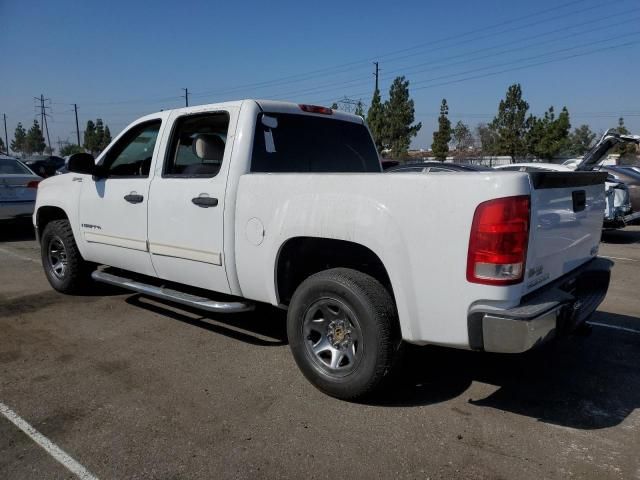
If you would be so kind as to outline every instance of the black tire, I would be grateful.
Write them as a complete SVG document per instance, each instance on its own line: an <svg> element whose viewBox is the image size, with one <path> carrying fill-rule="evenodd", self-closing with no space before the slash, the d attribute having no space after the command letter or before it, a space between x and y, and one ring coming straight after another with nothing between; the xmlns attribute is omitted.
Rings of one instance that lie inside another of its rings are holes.
<svg viewBox="0 0 640 480"><path fill-rule="evenodd" d="M90 275L93 265L87 262L82 258L75 241L71 227L68 220L54 220L46 225L41 236L41 257L46 277L53 288L60 292L69 294L80 293L86 290L91 283ZM54 251L62 252L55 255Z"/></svg>
<svg viewBox="0 0 640 480"><path fill-rule="evenodd" d="M320 272L309 277L296 289L288 309L287 324L288 339L295 361L307 379L320 390L332 396L347 400L357 400L371 395L389 378L400 351L401 339L395 304L387 289L373 277L352 269L338 268ZM323 339L321 335L323 331L327 333ZM338 318L347 318L346 323ZM334 362L334 356L341 359Z"/></svg>

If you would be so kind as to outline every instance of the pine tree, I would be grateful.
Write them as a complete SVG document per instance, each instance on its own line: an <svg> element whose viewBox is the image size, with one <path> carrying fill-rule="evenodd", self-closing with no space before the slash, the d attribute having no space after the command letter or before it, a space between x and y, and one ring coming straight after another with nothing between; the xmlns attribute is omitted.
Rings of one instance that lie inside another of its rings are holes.
<svg viewBox="0 0 640 480"><path fill-rule="evenodd" d="M370 107L367 114L366 122L373 137L378 152L381 152L385 148L387 141L387 132L384 106L381 101L380 93L378 89L376 89L373 95Z"/></svg>
<svg viewBox="0 0 640 480"><path fill-rule="evenodd" d="M436 160L444 162L449 151L449 143L451 140L451 123L448 117L448 107L446 99L443 99L441 103L440 114L438 120L438 130L433 133L433 141L431 149Z"/></svg>
<svg viewBox="0 0 640 480"><path fill-rule="evenodd" d="M42 154L45 150L46 146L45 140L39 124L37 120L34 120L32 127L28 131L26 136L25 147L25 153L29 154L36 153Z"/></svg>
<svg viewBox="0 0 640 480"><path fill-rule="evenodd" d="M522 90L520 84L514 84L509 87L506 94L505 99L500 101L497 115L491 123L491 128L496 132L495 153L503 155L510 155L513 162L517 158L525 155L527 149L526 148L525 136L527 132L527 113L529 105L526 101L522 99Z"/></svg>
<svg viewBox="0 0 640 480"><path fill-rule="evenodd" d="M11 143L11 150L17 153L25 153L26 143L26 137L27 133L21 123L18 123L14 133L14 138Z"/></svg>
<svg viewBox="0 0 640 480"><path fill-rule="evenodd" d="M572 155L583 155L592 147L596 138L596 134L592 131L588 125L584 124L574 130L569 137L569 143L570 145L569 150Z"/></svg>
<svg viewBox="0 0 640 480"><path fill-rule="evenodd" d="M390 88L388 101L384 105L386 136L393 158L399 159L406 158L412 138L416 136L421 127L421 122L412 125L415 119L414 101L410 98L409 91L409 81L405 80L405 76L401 76L395 78Z"/></svg>
<svg viewBox="0 0 640 480"><path fill-rule="evenodd" d="M103 147L102 147L104 139L104 126L103 122L101 118L97 118L95 124L95 148L97 152L101 151Z"/></svg>
<svg viewBox="0 0 640 480"><path fill-rule="evenodd" d="M96 130L94 122L92 120L88 120L86 128L84 132L84 144L83 142L84 149L93 154L97 151L96 134Z"/></svg>
<svg viewBox="0 0 640 480"><path fill-rule="evenodd" d="M569 112L564 106L559 116L556 118L553 105L545 113L543 118L538 118L534 116L530 116L527 122L529 127L526 135L527 151L532 155L538 158L547 159L551 159L562 153L568 153L570 149L569 133L570 129Z"/></svg>
<svg viewBox="0 0 640 480"><path fill-rule="evenodd" d="M111 143L112 139L109 128L106 124L105 126L101 150L103 150Z"/></svg>

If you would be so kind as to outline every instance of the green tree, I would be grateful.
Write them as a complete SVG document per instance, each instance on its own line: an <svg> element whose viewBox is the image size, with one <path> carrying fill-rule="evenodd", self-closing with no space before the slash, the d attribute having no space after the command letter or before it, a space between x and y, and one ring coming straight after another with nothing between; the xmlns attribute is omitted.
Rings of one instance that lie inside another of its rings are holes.
<svg viewBox="0 0 640 480"><path fill-rule="evenodd" d="M26 138L27 134L24 128L20 122L19 122L16 127L14 134L14 138L11 143L11 150L15 152L20 154L25 153L26 143Z"/></svg>
<svg viewBox="0 0 640 480"><path fill-rule="evenodd" d="M109 127L105 124L104 132L102 140L102 145L101 150L103 150L109 145L112 140Z"/></svg>
<svg viewBox="0 0 640 480"><path fill-rule="evenodd" d="M596 138L596 134L592 132L589 126L585 124L575 128L569 137L569 150L572 155L583 155L592 147Z"/></svg>
<svg viewBox="0 0 640 480"><path fill-rule="evenodd" d="M636 153L637 149L635 143L626 142L624 143L619 143L612 149L612 153L620 154L621 158L627 155L632 155ZM618 127L615 129L617 133L625 135L630 133L628 129L626 128L623 117L620 117L618 121Z"/></svg>
<svg viewBox="0 0 640 480"><path fill-rule="evenodd" d="M462 156L467 155L468 150L473 146L474 142L473 134L467 125L461 121L458 121L454 127L452 133L452 137L455 149L458 156Z"/></svg>
<svg viewBox="0 0 640 480"><path fill-rule="evenodd" d="M526 134L527 152L538 158L545 159L551 159L562 153L567 153L570 149L569 133L571 128L568 111L565 106L556 118L554 108L552 105L545 114L543 118L538 118L532 115L528 120L528 130Z"/></svg>
<svg viewBox="0 0 640 480"><path fill-rule="evenodd" d="M6 150L3 139L0 136L0 152L3 152L8 153Z"/></svg>
<svg viewBox="0 0 640 480"><path fill-rule="evenodd" d="M410 98L409 91L409 83L403 75L395 78L390 88L388 101L384 104L386 135L393 157L397 159L406 158L410 144L412 138L416 136L421 127L421 122L412 125L415 119L414 101Z"/></svg>
<svg viewBox="0 0 640 480"><path fill-rule="evenodd" d="M68 143L62 147L58 153L62 156L68 156L76 153L80 153L84 152L84 150L81 146L74 144L70 144Z"/></svg>
<svg viewBox="0 0 640 480"><path fill-rule="evenodd" d="M495 131L491 126L484 123L479 123L476 129L477 137L480 150L482 155L495 155L496 151L497 135Z"/></svg>
<svg viewBox="0 0 640 480"><path fill-rule="evenodd" d="M525 134L527 133L527 112L529 108L529 104L522 98L522 90L520 84L514 84L509 86L504 100L500 101L497 115L491 123L491 128L495 131L496 135L494 147L494 153L502 155L510 155L514 163L516 158L524 156L526 152Z"/></svg>
<svg viewBox="0 0 640 480"><path fill-rule="evenodd" d="M25 153L29 154L36 153L42 154L46 147L46 145L44 137L38 122L37 120L34 120L32 127L28 131L26 136L25 149Z"/></svg>
<svg viewBox="0 0 640 480"><path fill-rule="evenodd" d="M334 110L338 110L338 104L335 102L333 102L331 106L331 109Z"/></svg>
<svg viewBox="0 0 640 480"><path fill-rule="evenodd" d="M99 151L97 138L96 133L96 127L93 121L89 120L87 124L86 128L84 132L84 141L83 145L85 150L94 154Z"/></svg>
<svg viewBox="0 0 640 480"><path fill-rule="evenodd" d="M362 101L359 100L356 105L356 107L354 113L354 114L359 116L364 117L364 106L362 102Z"/></svg>
<svg viewBox="0 0 640 480"><path fill-rule="evenodd" d="M433 140L431 149L436 160L445 161L449 150L449 144L452 136L451 123L448 117L448 107L446 99L443 99L441 103L440 112L438 119L438 130L433 133Z"/></svg>
<svg viewBox="0 0 640 480"><path fill-rule="evenodd" d="M376 89L373 95L370 107L367 113L366 122L373 137L378 152L381 152L385 148L387 141L387 133L385 113L385 107L381 100L379 89Z"/></svg>

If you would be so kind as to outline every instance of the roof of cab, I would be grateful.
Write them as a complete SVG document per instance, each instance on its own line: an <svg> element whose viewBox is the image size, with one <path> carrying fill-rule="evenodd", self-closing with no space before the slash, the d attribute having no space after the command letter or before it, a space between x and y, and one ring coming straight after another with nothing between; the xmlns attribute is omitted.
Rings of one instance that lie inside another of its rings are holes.
<svg viewBox="0 0 640 480"><path fill-rule="evenodd" d="M138 120L141 120L151 115L156 115L159 113L165 113L176 111L186 114L205 112L209 110L215 110L226 107L241 107L244 102L254 102L263 111L269 113L288 113L323 117L328 116L324 114L306 112L301 109L298 103L280 101L253 99L246 99L241 100L233 101L199 105L165 110L148 115ZM362 117L342 111L332 110L331 118L363 124L364 120Z"/></svg>

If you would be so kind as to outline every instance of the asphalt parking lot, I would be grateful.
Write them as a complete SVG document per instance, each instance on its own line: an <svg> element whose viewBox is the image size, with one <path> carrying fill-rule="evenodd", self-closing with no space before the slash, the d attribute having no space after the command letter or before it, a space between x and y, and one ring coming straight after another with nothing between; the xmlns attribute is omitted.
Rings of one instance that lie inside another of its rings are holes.
<svg viewBox="0 0 640 480"><path fill-rule="evenodd" d="M239 316L208 316L118 290L102 288L87 296L70 297L53 292L40 267L38 247L28 226L0 226L0 404L8 407L97 478L434 478L547 478L640 479L640 226L605 235L600 253L616 261L609 295L593 318L592 336L567 339L522 356L493 355L428 347L410 349L402 375L383 394L368 404L349 403L329 398L313 388L300 374L287 348L284 313L267 307ZM0 479L75 478L72 473L11 422L0 415Z"/></svg>

